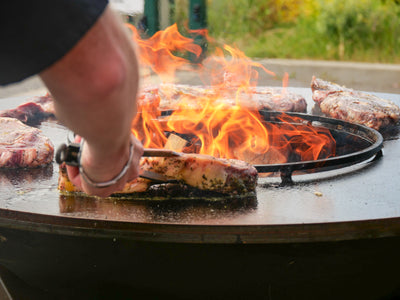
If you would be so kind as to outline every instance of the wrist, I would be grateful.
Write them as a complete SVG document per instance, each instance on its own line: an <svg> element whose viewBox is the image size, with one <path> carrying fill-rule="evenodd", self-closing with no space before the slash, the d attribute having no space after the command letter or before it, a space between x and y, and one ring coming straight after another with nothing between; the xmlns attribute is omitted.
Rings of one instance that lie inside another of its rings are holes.
<svg viewBox="0 0 400 300"><path fill-rule="evenodd" d="M134 152L134 145L131 137L127 143L115 151L112 155L100 150L100 155L96 155L90 148L84 139L82 139L80 148L81 150L79 159L80 163L79 170L83 180L91 186L97 188L101 188L108 187L115 184L124 177L127 173L131 164ZM86 147L87 151L83 151Z"/></svg>
<svg viewBox="0 0 400 300"><path fill-rule="evenodd" d="M84 143L85 149L83 159L91 158L86 163L92 164L92 161L97 163L94 165L89 166L94 167L98 166L98 162L113 162L124 159L122 158L128 159L129 155L129 148L131 143L132 135L131 133L122 136L110 137L106 138L106 137L85 139Z"/></svg>

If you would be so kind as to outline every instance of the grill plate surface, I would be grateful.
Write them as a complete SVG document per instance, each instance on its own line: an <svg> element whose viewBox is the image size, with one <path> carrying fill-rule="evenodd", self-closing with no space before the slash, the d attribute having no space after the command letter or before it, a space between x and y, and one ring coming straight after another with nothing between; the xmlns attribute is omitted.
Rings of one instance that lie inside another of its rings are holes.
<svg viewBox="0 0 400 300"><path fill-rule="evenodd" d="M58 167L56 163L43 169L1 171L0 222L10 226L32 230L45 231L52 230L60 233L101 235L116 234L133 236L138 239L166 241L227 243L254 242L258 243L350 239L355 237L372 236L391 236L400 231L400 202L398 198L400 194L400 141L396 138L384 141L383 158L338 170L298 176L294 176L295 185L287 187L279 187L280 178L260 178L256 197L244 199L219 199L215 202L208 199L200 199L165 201L151 201L119 199L100 199L71 196L61 196L57 189ZM56 147L67 140L67 132L64 127L53 122L44 122L39 127L53 142ZM0 99L0 109L11 108L27 100L27 98ZM309 114L314 106L311 96L311 90L303 88L291 88L292 91L303 95L307 100ZM388 99L400 104L400 94L376 94Z"/></svg>

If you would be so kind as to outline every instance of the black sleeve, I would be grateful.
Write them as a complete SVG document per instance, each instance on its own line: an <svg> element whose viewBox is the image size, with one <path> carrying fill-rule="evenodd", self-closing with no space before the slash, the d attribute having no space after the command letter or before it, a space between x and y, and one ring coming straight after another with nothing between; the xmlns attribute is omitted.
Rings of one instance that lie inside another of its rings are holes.
<svg viewBox="0 0 400 300"><path fill-rule="evenodd" d="M40 72L58 60L70 50L90 28L102 13L107 5L108 0L42 0L38 1L26 0L0 0L0 85L17 82Z"/></svg>

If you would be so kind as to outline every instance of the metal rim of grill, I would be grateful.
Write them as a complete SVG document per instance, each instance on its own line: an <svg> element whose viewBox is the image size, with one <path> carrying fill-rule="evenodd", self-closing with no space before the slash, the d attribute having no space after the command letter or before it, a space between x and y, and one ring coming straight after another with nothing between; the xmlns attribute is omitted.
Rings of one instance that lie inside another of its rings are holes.
<svg viewBox="0 0 400 300"><path fill-rule="evenodd" d="M258 172L281 172L281 177L290 177L294 170L309 170L313 169L314 172L323 171L331 168L348 166L368 160L374 156L378 158L382 156L383 138L381 134L376 130L363 125L356 124L341 120L331 118L300 113L284 113L290 116L300 118L308 122L313 126L317 125L325 127L327 129L354 135L361 139L363 139L369 143L369 145L361 150L346 154L327 158L309 161L290 162L279 164L262 164L254 165ZM281 112L261 111L260 112L266 122L282 122L277 119L281 114Z"/></svg>
<svg viewBox="0 0 400 300"><path fill-rule="evenodd" d="M307 125L323 127L332 131L341 132L344 134L350 134L367 142L368 145L362 149L349 153L331 157L308 161L300 161L275 164L253 164L259 173L268 173L279 172L282 179L282 185L292 184L292 176L294 171L306 171L319 172L346 167L365 161L371 158L375 155L375 159L382 157L383 137L377 130L361 125L337 119L303 113L271 111L267 110L259 110L260 115L262 116L265 122L276 123L283 123L279 118L283 114L304 120L304 123L298 125ZM168 116L172 114L174 110L162 111L162 116ZM295 125L299 123L289 123Z"/></svg>

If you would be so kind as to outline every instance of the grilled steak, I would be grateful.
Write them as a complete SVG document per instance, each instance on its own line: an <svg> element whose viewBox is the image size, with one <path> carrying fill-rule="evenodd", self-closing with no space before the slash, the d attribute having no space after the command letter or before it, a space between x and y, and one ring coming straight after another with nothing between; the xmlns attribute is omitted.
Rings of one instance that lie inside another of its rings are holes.
<svg viewBox="0 0 400 300"><path fill-rule="evenodd" d="M367 126L379 130L386 128L392 125L396 125L400 118L400 108L395 104L388 100L380 98L374 95L358 91L319 79L314 76L311 83L311 88L313 93L312 98L320 107L321 111L328 116L331 117Z"/></svg>
<svg viewBox="0 0 400 300"><path fill-rule="evenodd" d="M171 84L161 84L160 86L146 89L139 95L139 105L145 105L152 104L160 110L169 110L176 109L179 104L183 101L193 109L202 108L204 102L203 97L208 97L215 98L215 100L234 105L238 97L241 105L258 110L263 109L274 111L291 112L306 112L307 108L306 102L303 96L286 91L280 88L253 88L249 91L239 93L239 97L236 96L236 89L221 92L216 88L210 88L199 86L195 86ZM0 117L8 117L15 118L26 124L34 125L55 116L54 109L54 100L49 93L44 96L34 97L25 103L20 105L17 108L0 111Z"/></svg>
<svg viewBox="0 0 400 300"><path fill-rule="evenodd" d="M179 104L183 103L192 109L201 109L206 101L210 98L216 102L221 101L226 104L230 104L235 105L237 100L242 106L258 110L263 109L274 111L291 112L306 112L307 108L307 104L303 96L278 88L252 88L246 91L237 92L237 89L225 89L221 90L216 87L208 87L173 84L161 84L160 86L144 90L139 99L139 104L145 105L150 102L159 101L158 107L162 110L167 110L176 109Z"/></svg>
<svg viewBox="0 0 400 300"><path fill-rule="evenodd" d="M255 168L249 164L239 160L217 158L208 155L194 154L185 154L179 157L158 158L152 157L143 158L142 163L143 169L166 175L166 176L202 190L210 190L222 193L248 193L255 190L258 174Z"/></svg>
<svg viewBox="0 0 400 300"><path fill-rule="evenodd" d="M50 163L53 158L54 148L50 140L42 134L42 133L39 129L28 126L16 119L12 118L0 117L0 168L36 167L45 165Z"/></svg>
<svg viewBox="0 0 400 300"><path fill-rule="evenodd" d="M49 94L44 95L46 96L36 97L31 99L25 103L19 106L14 109L11 109L0 111L0 117L6 117L15 118L26 124L37 124L46 119L50 117L54 117L54 104L52 96Z"/></svg>
<svg viewBox="0 0 400 300"><path fill-rule="evenodd" d="M194 154L184 154L178 157L158 158L155 157L149 158L142 157L141 166L142 169L165 175L169 178L198 189L228 194L249 194L255 191L257 183L258 173L254 167L240 160L226 159L221 159L206 155ZM147 179L139 178L127 184L123 190L118 193L127 193L146 192L153 183ZM79 191L76 187L71 184L69 180L64 166L62 164L59 180L59 188L61 191L74 192Z"/></svg>

